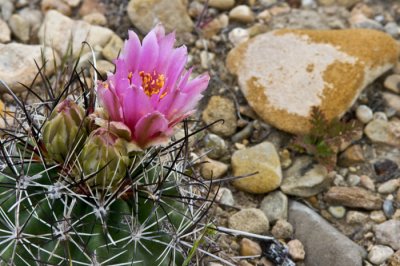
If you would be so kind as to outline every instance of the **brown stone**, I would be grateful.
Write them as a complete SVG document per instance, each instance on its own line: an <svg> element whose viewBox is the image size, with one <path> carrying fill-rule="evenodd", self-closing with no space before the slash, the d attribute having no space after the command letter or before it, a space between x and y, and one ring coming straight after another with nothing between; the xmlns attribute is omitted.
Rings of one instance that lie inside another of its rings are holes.
<svg viewBox="0 0 400 266"><path fill-rule="evenodd" d="M360 145L352 145L343 152L340 157L339 163L344 166L349 166L355 164L364 162L365 160L362 148Z"/></svg>
<svg viewBox="0 0 400 266"><path fill-rule="evenodd" d="M243 238L240 242L240 255L243 256L258 256L262 254L262 251L260 245L256 242L246 238Z"/></svg>
<svg viewBox="0 0 400 266"><path fill-rule="evenodd" d="M390 266L400 266L400 250L399 250L393 254L389 259L388 264Z"/></svg>
<svg viewBox="0 0 400 266"><path fill-rule="evenodd" d="M218 120L223 120L223 122L219 122L210 127L210 131L218 135L226 137L233 135L236 131L237 123L236 113L236 109L233 101L227 98L219 96L212 96L209 101L206 108L203 112L202 119L206 124L210 124Z"/></svg>
<svg viewBox="0 0 400 266"><path fill-rule="evenodd" d="M325 199L328 203L338 205L342 205L347 207L367 209L368 210L377 210L381 209L383 202L381 198L374 193L364 189L357 187L331 187L325 195Z"/></svg>
<svg viewBox="0 0 400 266"><path fill-rule="evenodd" d="M313 106L318 106L329 120L340 116L346 112L356 99L363 88L384 72L393 67L397 60L399 49L395 40L388 35L379 31L363 29L335 30L299 30L283 29L259 35L243 43L231 50L227 58L227 66L230 71L238 76L239 85L249 103L260 117L270 124L278 128L291 133L307 133L310 128L310 111Z"/></svg>

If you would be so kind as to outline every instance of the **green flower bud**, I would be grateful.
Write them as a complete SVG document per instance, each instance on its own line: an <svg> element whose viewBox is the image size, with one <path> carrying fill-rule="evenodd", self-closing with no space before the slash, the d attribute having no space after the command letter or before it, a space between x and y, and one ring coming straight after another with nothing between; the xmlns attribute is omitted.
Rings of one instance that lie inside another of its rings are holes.
<svg viewBox="0 0 400 266"><path fill-rule="evenodd" d="M114 187L126 176L129 160L126 140L120 138L104 128L98 128L90 134L85 144L79 157L79 161L85 178L89 185L93 185L100 188L105 188L109 186Z"/></svg>
<svg viewBox="0 0 400 266"><path fill-rule="evenodd" d="M43 127L43 141L48 153L48 156L56 162L63 163L71 151L76 148L78 152L80 147L83 143L87 136L86 130L82 122L85 116L85 112L83 108L79 106L72 100L66 99L58 104L54 109L47 121Z"/></svg>

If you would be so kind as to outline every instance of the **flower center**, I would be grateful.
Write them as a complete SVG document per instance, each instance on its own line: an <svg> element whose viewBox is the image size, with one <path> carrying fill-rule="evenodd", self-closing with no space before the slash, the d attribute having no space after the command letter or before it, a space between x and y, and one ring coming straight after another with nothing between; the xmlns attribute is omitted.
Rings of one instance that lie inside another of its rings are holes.
<svg viewBox="0 0 400 266"><path fill-rule="evenodd" d="M159 74L155 71L151 74L140 70L139 74L142 80L142 86L145 93L149 97L155 94L158 94L163 86L164 86L165 81L165 77L163 74ZM160 99L161 98L166 95L161 95Z"/></svg>

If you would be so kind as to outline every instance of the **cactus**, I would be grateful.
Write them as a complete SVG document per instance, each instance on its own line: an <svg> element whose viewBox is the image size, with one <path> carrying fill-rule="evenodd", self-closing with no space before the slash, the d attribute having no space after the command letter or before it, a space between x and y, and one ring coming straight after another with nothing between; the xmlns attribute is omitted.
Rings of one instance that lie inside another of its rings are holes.
<svg viewBox="0 0 400 266"><path fill-rule="evenodd" d="M209 226L204 226L204 218L210 205L210 200L206 199L210 191L209 186L186 174L186 168L191 165L187 158L187 136L164 147L155 146L168 140L172 133L172 127L192 112L194 102L181 113L154 112L140 120L132 127L120 127L121 121L110 121L113 115L119 118L118 110L101 117L95 104L96 94L93 87L84 82L86 72L77 72L75 61L62 67L52 87L50 81L39 68L46 94L39 96L29 89L29 96L38 100L32 104L23 103L9 90L19 105L14 114L15 122L0 130L0 265L189 265L190 260L199 261L205 254L212 255L207 251ZM180 82L196 90L196 82L204 86L197 91L195 96L198 100L204 87L205 77L190 84L188 71ZM159 99L174 100L170 97L186 97L186 92L163 92ZM163 89L165 79L161 79L151 91ZM103 96L103 100L109 109L107 101L109 96ZM163 34L158 27L157 39ZM62 90L58 89L64 79L65 83ZM156 121L158 125L152 126L151 121ZM165 127L165 119L171 119ZM66 81L67 72L70 78Z"/></svg>

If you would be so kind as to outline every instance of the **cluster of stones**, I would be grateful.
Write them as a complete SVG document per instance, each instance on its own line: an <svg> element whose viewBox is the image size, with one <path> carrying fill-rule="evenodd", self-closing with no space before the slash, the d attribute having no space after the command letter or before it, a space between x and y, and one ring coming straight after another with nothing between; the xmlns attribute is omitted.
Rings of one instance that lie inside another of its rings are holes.
<svg viewBox="0 0 400 266"><path fill-rule="evenodd" d="M130 0L125 8L132 25L142 33L146 33L158 22L162 22L168 31L173 30L191 46L190 60L200 71L208 69L218 74L217 83L211 83L210 94L218 94L209 98L201 117L206 125L222 118L224 122L211 126L201 139L202 151L196 151L197 156L204 154L198 168L205 179L219 179L233 176L240 177L220 188L217 197L219 204L217 211L220 222L232 228L262 235L271 235L287 244L291 258L300 265L378 265L386 263L392 266L400 265L400 150L400 68L398 62L398 44L394 39L399 38L399 28L395 21L400 15L400 5L390 6L391 14L381 7L369 6L357 0L314 0L292 1L262 0L237 1L233 0L186 1L182 0ZM74 57L79 55L82 41L86 40L94 48L99 73L113 70L111 60L115 58L123 44L122 39L107 27L106 7L97 0L41 0L39 9L34 7L26 0L0 1L0 77L16 92L24 92L24 87L19 83L30 84L37 72L34 60L41 62L41 44L47 45L43 52L48 60L46 71L54 72L52 60L58 60L68 51L66 36L71 37ZM311 106L318 106L329 118L338 117L347 112L364 125L356 139L341 146L337 169L330 173L310 157L294 155L287 147L292 135L309 131L309 113ZM226 238L226 249L243 256L254 256L254 258L240 261L241 265L272 265L265 257L260 257L262 249L255 239L238 239ZM87 46L82 49L81 64L87 64L92 55ZM384 106L375 103L370 94L379 96ZM384 82L372 82L387 70ZM3 98L6 104L12 107L12 101L4 93ZM232 76L228 71L237 76L238 83L232 83ZM0 114L6 109L0 99ZM354 28L350 30L326 30L326 29ZM300 198L306 205L293 201ZM232 48L225 59L226 48ZM243 94L251 108L241 98ZM303 28L314 30L293 30Z"/></svg>

